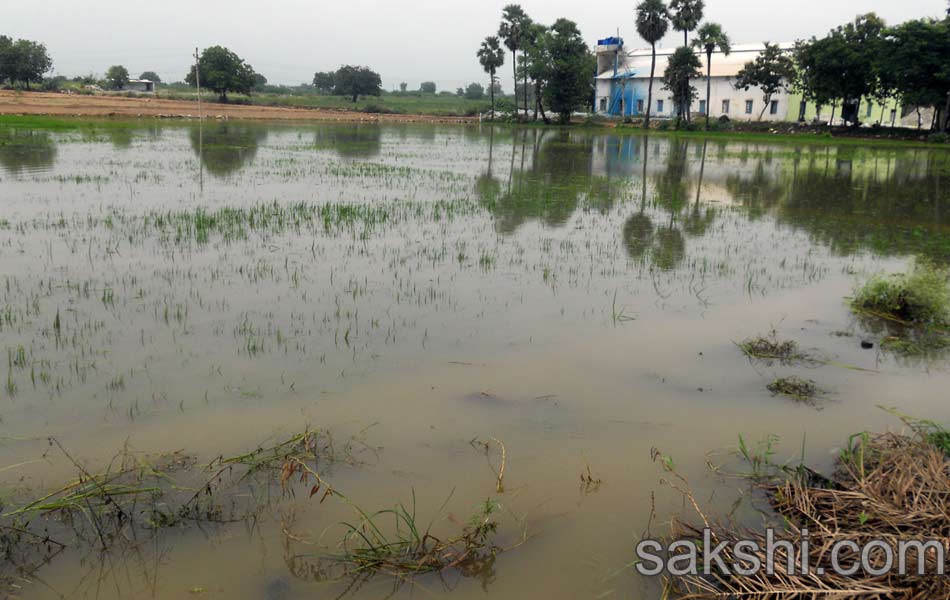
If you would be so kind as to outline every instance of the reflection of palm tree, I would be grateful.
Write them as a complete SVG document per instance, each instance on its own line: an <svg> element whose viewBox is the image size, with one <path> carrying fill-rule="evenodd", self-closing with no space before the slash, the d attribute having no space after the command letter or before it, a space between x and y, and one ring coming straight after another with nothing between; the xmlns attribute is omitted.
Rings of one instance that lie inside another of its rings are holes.
<svg viewBox="0 0 950 600"><path fill-rule="evenodd" d="M529 219L537 219L549 226L560 226L566 223L575 210L581 198L590 196L594 191L590 169L592 142L588 135L576 140L568 130L546 130L535 133L536 139L531 150L534 157L531 164L527 165L527 131L521 132L522 162L523 167L519 170L515 168L518 149L518 132L514 133L508 184L503 195L492 205L488 203L496 218L496 228L502 233L512 233Z"/></svg>
<svg viewBox="0 0 950 600"><path fill-rule="evenodd" d="M623 239L625 247L629 257L635 259L640 259L644 257L650 248L652 244L654 236L654 226L651 218L641 211L630 216L625 223L623 229Z"/></svg>
<svg viewBox="0 0 950 600"><path fill-rule="evenodd" d="M670 214L671 222L675 221L675 217L687 203L687 180L686 182L688 142L672 139L670 143L670 148L665 171L657 179L656 188L659 202Z"/></svg>
<svg viewBox="0 0 950 600"><path fill-rule="evenodd" d="M656 242L653 249L653 264L663 270L671 270L677 267L685 258L685 241L681 232L673 226L659 230L656 235Z"/></svg>
<svg viewBox="0 0 950 600"><path fill-rule="evenodd" d="M192 147L207 170L218 177L225 177L241 169L255 157L259 144L267 137L267 130L262 127L249 124L227 123L219 123L201 130L197 127L191 129L190 134Z"/></svg>
<svg viewBox="0 0 950 600"><path fill-rule="evenodd" d="M494 126L489 131L489 150L487 171L476 179L476 190L483 204L491 209L496 205L501 189L501 183L492 175L494 136Z"/></svg>
<svg viewBox="0 0 950 600"><path fill-rule="evenodd" d="M32 172L49 169L53 165L57 152L55 143L47 132L33 131L27 131L11 128L0 128L0 164L12 175L20 175L23 171Z"/></svg>
<svg viewBox="0 0 950 600"><path fill-rule="evenodd" d="M687 234L694 236L700 236L704 235L709 226L714 222L716 214L714 209L710 207L700 207L701 195L703 183L708 141L704 140L703 144L698 182L697 181L695 201L691 210L684 220L684 229Z"/></svg>

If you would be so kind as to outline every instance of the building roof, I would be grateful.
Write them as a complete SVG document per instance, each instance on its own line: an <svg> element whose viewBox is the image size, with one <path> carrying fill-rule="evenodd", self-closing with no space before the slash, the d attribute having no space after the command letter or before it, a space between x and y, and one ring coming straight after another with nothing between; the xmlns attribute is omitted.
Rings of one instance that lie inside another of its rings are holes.
<svg viewBox="0 0 950 600"><path fill-rule="evenodd" d="M736 45L727 56L717 50L712 55L712 68L710 73L712 77L735 77L745 64L754 60L764 49L764 43ZM621 52L620 64L616 76L612 67L598 75L597 79L630 78L637 79L649 77L652 52L649 48ZM655 75L661 77L666 68L670 56L675 52L676 48L657 48ZM696 54L700 59L704 76L706 72L706 53L697 49ZM783 50L791 50L794 45L789 43L778 43Z"/></svg>

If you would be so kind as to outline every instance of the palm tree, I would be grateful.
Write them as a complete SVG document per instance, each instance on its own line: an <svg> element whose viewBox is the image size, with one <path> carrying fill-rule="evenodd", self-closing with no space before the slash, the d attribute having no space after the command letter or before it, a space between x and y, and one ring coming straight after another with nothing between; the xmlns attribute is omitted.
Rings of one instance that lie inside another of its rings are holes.
<svg viewBox="0 0 950 600"><path fill-rule="evenodd" d="M518 80L517 57L517 52L522 46L522 42L524 35L524 25L528 17L520 5L514 4L510 4L505 6L502 12L502 21L499 29L498 36L503 41L505 46L512 52L513 60L513 75L516 105L517 105L517 84Z"/></svg>
<svg viewBox="0 0 950 600"><path fill-rule="evenodd" d="M696 39L693 40L693 46L705 51L706 55L707 77L706 110L706 128L708 131L710 119L709 115L711 106L710 102L711 90L711 61L714 50L718 47L724 55L729 55L731 48L730 39L718 23L708 22L699 28Z"/></svg>
<svg viewBox="0 0 950 600"><path fill-rule="evenodd" d="M494 36L488 36L482 43L480 48L477 53L479 61L483 68L490 76L491 116L493 120L495 116L495 95L496 71L503 65L505 54L498 37Z"/></svg>
<svg viewBox="0 0 950 600"><path fill-rule="evenodd" d="M647 109L644 124L644 129L649 129L652 99L653 80L655 74L656 52L656 43L664 37L669 27L667 6L661 0L643 0L636 8L636 27L639 35L651 45L652 51L651 68L648 89Z"/></svg>
<svg viewBox="0 0 950 600"><path fill-rule="evenodd" d="M689 32L695 30L699 24L703 16L704 0L670 0L669 10L671 14L671 19L674 30L683 32L684 38L684 46L688 46L687 36Z"/></svg>

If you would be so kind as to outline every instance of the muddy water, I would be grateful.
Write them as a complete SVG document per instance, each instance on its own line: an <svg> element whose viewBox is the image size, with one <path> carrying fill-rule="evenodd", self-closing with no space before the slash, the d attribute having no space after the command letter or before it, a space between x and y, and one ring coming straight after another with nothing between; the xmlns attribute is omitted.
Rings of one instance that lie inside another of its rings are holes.
<svg viewBox="0 0 950 600"><path fill-rule="evenodd" d="M443 534L490 497L501 503L497 544L512 548L476 575L451 571L407 583L380 576L348 591L345 582L318 581L305 565L339 540L353 511L341 501L276 496L252 523L176 528L150 535L131 552L103 555L88 547L71 548L15 585L23 597L379 598L388 594L464 598L659 598L659 582L638 578L630 568L635 543L648 527L662 534L665 519L685 511L676 494L661 486L651 447L670 455L709 510L729 510L739 498L752 523L756 499L740 481L712 474L706 463L740 468L731 452L740 434L750 441L779 435L778 458L800 457L825 466L849 433L895 425L878 405L947 422L950 374L940 356L911 361L859 346L878 337L850 316L843 298L868 274L904 269L916 255L943 263L950 259L950 154L933 150L763 144L612 135L601 132L358 125L335 127L226 123L196 127L112 123L62 129L0 128L0 340L8 360L2 364L0 477L5 505L54 490L76 475L76 465L46 441L53 435L85 469L101 469L124 445L144 454L183 450L203 464L317 427L341 440L357 434L376 450L324 476L367 511L416 500L416 513ZM819 368L750 365L733 342L772 330L835 362ZM816 408L769 395L766 384L788 373L813 379L829 392ZM501 440L508 451L503 494L473 438ZM267 221L246 216L276 204L285 216ZM586 490L579 477L588 470L602 484Z"/></svg>

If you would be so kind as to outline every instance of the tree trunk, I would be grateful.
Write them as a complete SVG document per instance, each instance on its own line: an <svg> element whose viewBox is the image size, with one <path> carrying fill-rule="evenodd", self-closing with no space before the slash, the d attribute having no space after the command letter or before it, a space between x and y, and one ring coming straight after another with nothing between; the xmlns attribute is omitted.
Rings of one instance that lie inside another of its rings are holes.
<svg viewBox="0 0 950 600"><path fill-rule="evenodd" d="M829 126L833 127L834 126L834 122L836 107L836 99L832 104L832 110L831 117L829 122Z"/></svg>
<svg viewBox="0 0 950 600"><path fill-rule="evenodd" d="M352 102L355 103L358 101L358 94L353 94L352 98Z"/></svg>
<svg viewBox="0 0 950 600"><path fill-rule="evenodd" d="M948 121L950 121L950 92L948 92L947 97L946 104L945 102L944 118L941 125L941 131L946 133L948 125Z"/></svg>
<svg viewBox="0 0 950 600"><path fill-rule="evenodd" d="M710 123L711 93L711 60L712 52L707 52L707 86L705 119L706 123L706 129L708 132Z"/></svg>
<svg viewBox="0 0 950 600"><path fill-rule="evenodd" d="M524 101L524 106L525 116L527 119L528 109L528 99L527 95L528 85L528 80L527 71L525 70L523 77ZM526 58L526 48L523 52L523 58ZM522 63L525 63L524 59Z"/></svg>
<svg viewBox="0 0 950 600"><path fill-rule="evenodd" d="M758 118L758 121L761 122L763 117L764 117L764 113L769 106L771 99L771 95L765 97L765 104Z"/></svg>
<svg viewBox="0 0 950 600"><path fill-rule="evenodd" d="M517 114L518 110L517 87L518 80L517 77L517 53L514 49L512 52L513 56L513 79L515 102L515 113L516 119L518 116Z"/></svg>
<svg viewBox="0 0 950 600"><path fill-rule="evenodd" d="M859 97L856 104L854 121L851 125L856 128L860 125L860 114L861 98Z"/></svg>
<svg viewBox="0 0 950 600"><path fill-rule="evenodd" d="M492 70L490 74L490 88L491 110L491 118L493 122L495 118L495 96L494 92L495 76L494 70Z"/></svg>
<svg viewBox="0 0 950 600"><path fill-rule="evenodd" d="M652 52L650 76L648 86L648 92L646 116L644 123L644 128L649 129L650 120L652 105L652 92L655 69L655 61L656 55L655 46L655 42L651 44Z"/></svg>

